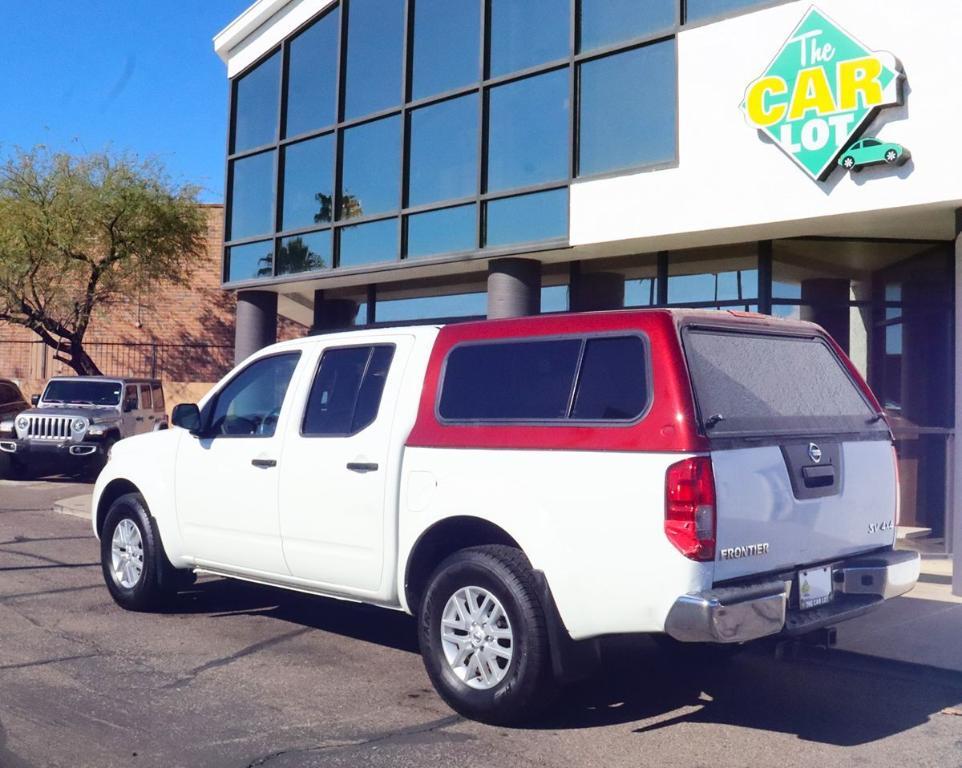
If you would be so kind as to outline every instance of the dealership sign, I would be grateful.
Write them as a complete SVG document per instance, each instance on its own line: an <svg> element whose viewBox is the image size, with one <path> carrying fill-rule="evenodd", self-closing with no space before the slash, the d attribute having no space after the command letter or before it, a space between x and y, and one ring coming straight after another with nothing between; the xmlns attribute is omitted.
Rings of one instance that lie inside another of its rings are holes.
<svg viewBox="0 0 962 768"><path fill-rule="evenodd" d="M763 74L747 88L741 107L748 122L772 140L813 179L824 181L836 166L840 156L862 132L880 108L901 105L903 72L896 58L890 53L870 50L813 6L809 10Z"/></svg>

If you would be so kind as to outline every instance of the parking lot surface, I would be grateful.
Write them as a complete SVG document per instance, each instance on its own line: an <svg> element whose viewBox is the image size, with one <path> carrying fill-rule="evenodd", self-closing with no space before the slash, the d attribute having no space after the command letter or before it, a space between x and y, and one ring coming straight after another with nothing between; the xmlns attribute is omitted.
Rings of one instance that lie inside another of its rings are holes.
<svg viewBox="0 0 962 768"><path fill-rule="evenodd" d="M670 662L644 639L607 643L604 669L595 681L560 691L544 716L520 729L493 728L456 717L432 691L417 652L414 621L398 613L218 579L203 579L165 615L126 613L114 605L102 583L97 544L84 520L49 512L55 500L84 492L85 488L65 483L0 481L0 768L115 766L291 767L296 766L697 766L962 766L962 674L837 652L812 652L795 661L779 661L760 651L746 652L725 665Z"/></svg>

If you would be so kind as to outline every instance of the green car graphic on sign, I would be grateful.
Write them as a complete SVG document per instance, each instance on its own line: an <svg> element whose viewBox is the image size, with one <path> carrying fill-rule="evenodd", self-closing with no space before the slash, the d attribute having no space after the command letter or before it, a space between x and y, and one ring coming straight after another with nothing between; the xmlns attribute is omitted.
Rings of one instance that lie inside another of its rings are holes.
<svg viewBox="0 0 962 768"><path fill-rule="evenodd" d="M875 138L866 138L854 143L844 151L838 163L841 167L854 172L860 171L863 167L878 164L902 165L911 157L910 152L899 144L883 142Z"/></svg>

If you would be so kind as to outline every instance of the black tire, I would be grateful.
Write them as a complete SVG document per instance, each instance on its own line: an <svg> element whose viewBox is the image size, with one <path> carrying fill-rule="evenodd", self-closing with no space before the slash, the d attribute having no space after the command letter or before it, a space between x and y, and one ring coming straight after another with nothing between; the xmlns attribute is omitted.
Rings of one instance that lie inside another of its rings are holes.
<svg viewBox="0 0 962 768"><path fill-rule="evenodd" d="M26 480L29 476L26 466L18 459L5 453L7 457L6 466L3 475L6 479L15 480Z"/></svg>
<svg viewBox="0 0 962 768"><path fill-rule="evenodd" d="M422 656L429 676L436 690L452 709L469 718L492 724L512 724L533 716L545 702L552 681L546 621L530 564L521 550L507 546L489 545L462 550L451 555L440 564L428 582L419 610L419 637ZM478 587L488 592L501 603L512 631L511 657L504 668L504 677L493 687L481 689L471 687L457 675L445 655L441 634L441 619L450 598L465 587Z"/></svg>
<svg viewBox="0 0 962 768"><path fill-rule="evenodd" d="M850 156L846 156L843 160L843 167L853 172L856 168L854 158Z"/></svg>
<svg viewBox="0 0 962 768"><path fill-rule="evenodd" d="M898 153L894 150L890 150L886 152L885 161L889 164L894 164L898 159Z"/></svg>
<svg viewBox="0 0 962 768"><path fill-rule="evenodd" d="M101 534L101 562L103 575L108 589L116 603L127 610L144 612L160 610L169 604L177 591L179 574L184 573L173 568L164 552L160 537L145 501L139 493L128 493L116 499L109 508ZM142 549L141 572L135 583L125 586L115 574L112 564L114 532L125 520L133 523L139 533Z"/></svg>

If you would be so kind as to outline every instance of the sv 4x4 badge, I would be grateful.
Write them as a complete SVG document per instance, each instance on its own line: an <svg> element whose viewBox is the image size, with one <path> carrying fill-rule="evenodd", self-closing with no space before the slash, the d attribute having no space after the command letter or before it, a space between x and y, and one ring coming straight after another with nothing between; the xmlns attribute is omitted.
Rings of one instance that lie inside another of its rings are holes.
<svg viewBox="0 0 962 768"><path fill-rule="evenodd" d="M898 144L885 144L876 138L856 141L881 108L902 105L904 75L900 64L892 53L870 50L818 9L811 7L762 75L748 86L740 107L748 123L779 146L813 180L824 181L838 165L852 172L876 163L901 164L908 160L910 154Z"/></svg>

